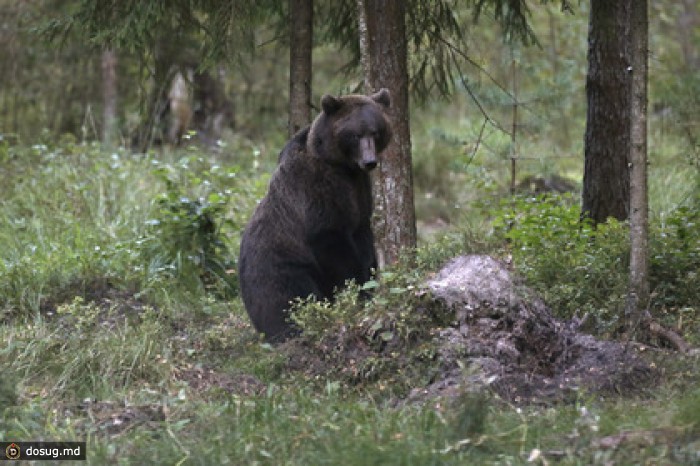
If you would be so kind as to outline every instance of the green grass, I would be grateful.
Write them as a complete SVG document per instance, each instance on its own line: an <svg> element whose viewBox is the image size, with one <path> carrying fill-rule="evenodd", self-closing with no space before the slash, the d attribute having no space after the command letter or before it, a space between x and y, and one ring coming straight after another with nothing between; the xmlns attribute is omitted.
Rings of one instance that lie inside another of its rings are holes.
<svg viewBox="0 0 700 466"><path fill-rule="evenodd" d="M418 365L409 371L378 358L360 384L333 371L312 376L291 369L285 353L262 343L249 324L235 287L235 264L241 228L265 190L276 151L262 152L247 140L233 141L226 156L213 157L192 149L143 155L105 153L97 146L64 142L52 147L5 147L0 172L5 180L0 191L0 440L88 440L88 464L525 464L529 457L565 464L642 463L699 464L698 358L659 361L665 383L645 399L623 397L603 399L582 393L576 405L518 407L484 394L403 404L397 396L419 385L431 368ZM508 212L499 202L507 177L488 156L467 165L449 138L427 143L424 131L417 129L416 158L423 190L440 181L443 164L455 180L469 181L462 192L455 186L436 194L436 202L446 206L452 226L420 249L415 268L399 268L385 277L376 304L395 320L393 331L402 338L421 334L427 321L420 314L394 314L397 302L420 303L410 287L451 257L464 252L513 253L513 241L526 246L513 257L530 268L533 284L550 296L569 290L561 298L592 308L609 305L609 296L575 272L586 263L589 276L601 276L620 253L621 233L613 225L592 250L568 222L567 204L522 204L515 215L520 223L507 244L492 219ZM685 187L669 192L658 205L665 223L657 224L659 283L666 286L662 308L671 323L683 315L685 337L697 343L697 311L692 277L679 273L696 261L686 243L695 234L685 225L698 214L692 208L684 216L671 210L689 190ZM563 243L573 249L567 274L556 274L553 265ZM423 158L453 148L433 169ZM689 171L663 171L666 180L688 179ZM217 222L215 230L202 234L207 214ZM605 286L618 286L623 273ZM536 233L545 224L549 235Z"/></svg>

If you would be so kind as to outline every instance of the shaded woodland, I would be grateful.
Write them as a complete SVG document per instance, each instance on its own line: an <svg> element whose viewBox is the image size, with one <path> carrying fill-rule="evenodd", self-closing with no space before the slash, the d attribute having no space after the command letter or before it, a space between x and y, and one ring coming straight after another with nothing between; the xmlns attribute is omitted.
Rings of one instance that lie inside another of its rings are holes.
<svg viewBox="0 0 700 466"><path fill-rule="evenodd" d="M385 0L275 1L0 0L0 271L0 441L86 440L90 463L267 464L700 464L700 353L700 6L694 1L441 0L397 2ZM373 175L373 228L379 262L378 275L363 284L349 283L331 300L302 299L292 304L293 319L303 334L281 345L266 344L253 329L242 304L236 269L242 232L265 192L285 142L317 117L322 95L368 94L389 88L392 139Z"/></svg>

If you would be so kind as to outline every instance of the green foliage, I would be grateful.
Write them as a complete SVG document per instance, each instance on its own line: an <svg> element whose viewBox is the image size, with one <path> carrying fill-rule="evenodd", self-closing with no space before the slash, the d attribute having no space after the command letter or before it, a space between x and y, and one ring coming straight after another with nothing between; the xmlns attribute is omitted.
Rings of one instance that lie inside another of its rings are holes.
<svg viewBox="0 0 700 466"><path fill-rule="evenodd" d="M0 414L4 414L5 409L15 406L18 400L17 391L17 381L15 377L11 377L6 367L2 372L3 376L0 380Z"/></svg>
<svg viewBox="0 0 700 466"><path fill-rule="evenodd" d="M535 287L558 314L564 317L587 314L597 321L599 331L609 330L622 316L629 276L629 234L627 225L611 219L595 228L587 221L580 219L580 207L574 198L551 196L515 197L502 203L501 207L495 214L494 225L496 233L508 241L515 265L526 278L528 284ZM676 313L683 309L694 309L699 301L700 293L697 286L700 250L700 233L697 210L682 207L670 214L662 225L653 222L650 229L650 281L653 294L651 308Z"/></svg>
<svg viewBox="0 0 700 466"><path fill-rule="evenodd" d="M227 296L236 290L233 272L235 268L234 259L227 245L226 237L235 226L232 221L226 219L227 208L231 201L232 191L224 188L217 182L228 177L235 177L239 169L224 170L217 166L189 171L189 165L203 163L202 159L195 156L178 161L178 169L171 166L159 166L152 172L165 186L165 192L158 194L155 200L157 207L152 218L147 221L148 229L139 242L149 277L171 272L177 277L190 285L200 283L205 288L215 289ZM197 199L190 199L189 193L198 193Z"/></svg>
<svg viewBox="0 0 700 466"><path fill-rule="evenodd" d="M25 386L44 386L49 396L60 398L71 397L102 396L118 387L128 386L136 381L158 383L165 374L159 360L169 356L169 350L157 343L161 338L161 325L156 323L158 316L152 309L144 309L137 327L127 321L121 322L116 307L104 309L93 303L85 303L82 298L76 298L72 303L59 306L56 313L60 319L59 324L50 326L41 322L17 331L5 330L5 334L11 332L10 343L4 355L12 361L12 372L20 376ZM47 354L53 355L50 359L46 359ZM72 336L67 339L67 332ZM107 329L100 330L101 325Z"/></svg>
<svg viewBox="0 0 700 466"><path fill-rule="evenodd" d="M681 397L677 402L677 409L673 420L678 424L687 428L695 434L700 433L700 389L696 389Z"/></svg>
<svg viewBox="0 0 700 466"><path fill-rule="evenodd" d="M454 318L453 312L432 300L423 288L421 275L406 262L400 268L383 272L379 281L372 280L359 287L353 283L337 294L334 301L300 300L292 307L292 318L303 330L302 337L315 352L321 353L328 366L323 368L326 377L339 378L351 384L384 394L404 393L419 381L430 377L430 368L436 349L432 341L437 332ZM364 348L357 354L353 354L356 347Z"/></svg>
<svg viewBox="0 0 700 466"><path fill-rule="evenodd" d="M135 289L159 300L176 291L198 294L212 292L221 297L235 295L236 289L235 258L240 234L238 226L244 224L267 185L267 175L259 176L255 168L243 168L260 162L248 156L252 151L242 143L237 165L226 167L205 158L194 149L176 161L171 161L177 154L161 153L158 161L151 155L133 155L122 152L103 152L98 145L77 144L74 140L67 139L60 144L38 145L28 148L9 146L7 159L0 169L7 181L0 188L0 240L4 246L0 254L0 315L26 317L33 313L50 311L77 295L91 295L113 289Z"/></svg>
<svg viewBox="0 0 700 466"><path fill-rule="evenodd" d="M415 262L404 262L363 286L351 285L332 302L299 302L296 314L306 333L298 344L302 372L290 369L290 349L262 344L248 321L240 299L229 300L201 285L202 263L181 261L192 281L177 272L176 263L157 272L179 241L180 256L210 253L234 262L241 228L267 187L270 166L261 170L255 165L275 158L243 142L216 160L197 151L140 155L109 152L65 138L59 145L48 140L31 148L9 145L0 166L6 183L0 184L0 305L4 318L0 325L0 439L88 439L88 462L98 464L239 464L519 464L536 455L566 464L595 464L597 457L627 465L648 462L690 464L697 459L695 413L696 395L683 384L698 373L697 362L690 361L671 389L644 400L597 400L585 405L513 407L481 393L414 403L402 397L426 386L440 369L433 338L453 317L452 312L431 302L423 291L424 278L448 259L463 252L495 252L508 231L516 264L529 264L533 276L549 267L539 253L577 268L581 262L594 266L602 257L600 276L627 240L623 225L609 225L594 233L584 227L581 239L574 200L519 201L501 206L499 235L490 234L477 209L467 209L459 227L420 248ZM665 215L653 242L664 286L674 284L658 296L669 306L685 306L691 300L697 216L690 208ZM643 448L631 442L612 450L595 447L600 438L636 429L669 432ZM595 290L572 270L560 275L570 287L578 286L590 300ZM208 213L216 221L216 235L206 236L199 228ZM541 212L553 232L537 226ZM483 166L464 172L478 179ZM564 457L550 458L549 452L564 452Z"/></svg>
<svg viewBox="0 0 700 466"><path fill-rule="evenodd" d="M487 426L487 421L490 408L490 401L488 397L482 393L475 393L465 392L453 401L451 407L451 412L448 416L450 423L452 440L457 441L465 439L474 439L485 433Z"/></svg>
<svg viewBox="0 0 700 466"><path fill-rule="evenodd" d="M459 89L451 101L427 102L412 114L413 157L420 219L444 219L419 250L416 261L385 272L364 287L350 286L332 302L299 302L297 316L306 333L301 343L302 361L322 361L301 374L291 369L286 350L260 343L235 292L234 266L240 231L266 187L284 132L284 97L288 84L280 41L256 48L256 60L243 59L226 85L236 96L238 132L217 155L194 150L133 155L121 150L113 153L84 142L98 136L100 110L99 50L71 32L59 51L37 41L30 31L34 24L87 2L78 1L56 11L56 2L15 2L2 7L8 27L0 31L0 79L3 83L0 146L0 387L0 439L87 438L90 464L519 464L523 463L600 464L693 464L698 462L697 360L661 352L659 365L671 386L644 398L579 399L575 405L514 407L480 394L412 403L401 397L428 384L439 369L433 339L452 313L427 301L421 289L424 278L453 256L471 252L501 254L506 240L515 266L563 317L587 312L603 331L613 326L624 299L628 277L626 225L612 222L593 230L579 223L576 198L498 200L507 192L511 137L477 115L465 84L495 121L510 123L511 61L516 59L520 106L518 175L557 173L579 179L584 106L586 3L580 4L581 14L561 20L550 8L532 8L531 24L543 47L513 49L487 21L515 13L485 1L480 26L471 25L472 11L448 1L412 3L408 28L419 33L410 42L412 71L425 70L425 81L412 80L412 89ZM652 195L652 311L698 346L698 183L693 121L697 121L697 80L671 70L661 81L659 68L651 75L652 102L667 105L662 115L651 113ZM120 105L124 106L123 129L138 117L128 111L147 93L144 77L151 71L153 44L164 37L178 53L200 39L225 42L215 53L238 55L271 34L258 17L229 29L229 19L247 18L246 3L218 2L209 18L179 13L190 4L111 2L97 13L126 12L90 40L127 44L119 53ZM345 58L335 47L315 48L314 88L319 94L352 87L355 77L335 73ZM318 5L316 19L329 34L346 18L346 46L356 47L355 0ZM438 22L454 6L460 34L442 43ZM675 40L657 33L658 64L666 66ZM130 54L127 26L137 28L133 39L153 41ZM196 32L198 21L217 21L206 33ZM456 63L465 64L448 75L440 67ZM161 30L148 23L161 14ZM148 70L133 58L144 53ZM496 216L496 235L490 228L490 216ZM683 360L685 372L669 369ZM254 144L240 135L255 134Z"/></svg>
<svg viewBox="0 0 700 466"><path fill-rule="evenodd" d="M239 1L232 4L203 1L159 1L142 2L133 0L104 2L97 4L88 0L74 1L69 13L46 21L40 28L44 35L53 41L63 39L68 31L75 30L92 44L115 46L127 50L138 51L145 55L155 52L156 45L166 36L175 41L190 40L194 35L202 44L203 55L210 59L219 60L232 57L234 53L251 50L254 42L253 27L270 12L277 12L278 6L272 2ZM237 48L231 48L229 44L236 44Z"/></svg>
<svg viewBox="0 0 700 466"><path fill-rule="evenodd" d="M122 154L101 154L98 147L93 145L80 145L67 141L59 146L36 145L29 149L14 149L15 156L4 165L4 173L8 182L2 189L2 220L0 224L0 234L4 247L0 255L0 287L2 291L0 299L4 312L17 312L38 311L48 302L62 294L61 289L81 289L83 283L124 273L129 254L128 248L124 248L123 235L130 231L132 221L138 222L142 210L139 205L127 211L122 207L142 191L140 187L114 176L114 172L129 173L134 159Z"/></svg>
<svg viewBox="0 0 700 466"><path fill-rule="evenodd" d="M676 132L682 136L686 144L684 152L685 159L700 173L700 140L699 133L700 125L698 121L700 117L700 78L694 69L671 74L663 79L659 79L656 85L657 98L660 102L659 111L663 126L664 120L670 120L671 124L670 130ZM662 127L662 132L667 130Z"/></svg>
<svg viewBox="0 0 700 466"><path fill-rule="evenodd" d="M700 277L700 212L697 208L679 207L658 224L653 225L650 241L651 256L650 260L651 288L654 295L654 303L661 306L675 308L687 306L696 308L700 300L700 292L698 288Z"/></svg>
<svg viewBox="0 0 700 466"><path fill-rule="evenodd" d="M615 323L619 316L620 307L624 302L626 287L628 255L626 230L619 222L611 221L594 229L590 222L580 220L580 207L572 197L540 196L536 197L515 197L502 203L501 210L495 213L494 226L496 232L509 242L514 264L525 277L528 283L542 293L545 300L563 318L586 314L599 321L602 330Z"/></svg>

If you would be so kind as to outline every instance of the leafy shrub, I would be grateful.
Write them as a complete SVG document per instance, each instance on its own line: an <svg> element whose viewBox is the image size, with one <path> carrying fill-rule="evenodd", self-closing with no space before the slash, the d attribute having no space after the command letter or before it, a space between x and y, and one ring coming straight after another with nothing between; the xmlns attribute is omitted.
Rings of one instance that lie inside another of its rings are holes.
<svg viewBox="0 0 700 466"><path fill-rule="evenodd" d="M653 225L652 233L650 239L651 256L650 261L650 286L654 294L654 304L673 307L696 306L700 301L700 237L700 210L685 207L681 207L672 212L662 223Z"/></svg>
<svg viewBox="0 0 700 466"><path fill-rule="evenodd" d="M156 276L172 274L186 284L215 290L225 295L235 294L236 284L232 272L235 268L234 259L226 242L227 227L232 227L233 222L225 219L232 192L226 189L216 189L216 184L204 177L214 178L212 170L204 170L201 175L187 170L188 163L193 160L201 163L201 159L185 159L179 167L159 166L152 172L165 186L165 191L156 196L155 201L157 207L154 216L147 221L148 228L144 237L140 240L141 250L148 274Z"/></svg>
<svg viewBox="0 0 700 466"><path fill-rule="evenodd" d="M564 317L587 313L605 328L615 323L624 304L628 272L627 267L629 256L627 233L623 224L612 220L595 228L588 221L580 219L580 207L572 196L516 197L504 202L494 221L497 234L509 242L515 266L525 277L530 285L540 292L555 312Z"/></svg>
<svg viewBox="0 0 700 466"><path fill-rule="evenodd" d="M79 145L68 141L54 147L38 144L31 147L10 147L10 158L4 166L7 182L1 188L0 241L3 245L0 261L0 314L19 315L46 310L66 298L71 299L77 285L93 281L98 277L128 279L133 228L142 212L139 204L134 202L144 188L132 175L143 173L144 159L121 153L103 154L97 145Z"/></svg>
<svg viewBox="0 0 700 466"><path fill-rule="evenodd" d="M334 303L309 299L297 301L293 307L292 319L303 329L304 348L317 354L319 361L323 361L322 367L309 368L310 371L354 385L365 386L369 384L385 392L404 393L417 384L425 383L438 368L434 366L435 349L433 343L433 337L454 318L454 313L433 301L423 289L421 274L406 264L381 273L381 281L370 281L361 286L352 284L337 294ZM373 292L372 298L365 297L367 292Z"/></svg>
<svg viewBox="0 0 700 466"><path fill-rule="evenodd" d="M542 196L538 197L517 197L504 202L496 214L494 224L497 234L508 241L515 265L533 287L539 291L548 303L560 316L568 318L574 315L587 313L597 321L599 331L609 330L619 319L625 304L629 275L629 230L626 224L611 219L595 228L587 221L580 219L580 208L575 199L569 196ZM679 208L667 218L663 224L654 223L650 225L650 285L652 292L651 310L661 307L695 307L700 300L700 291L697 286L700 263L700 230L697 226L700 219L697 209Z"/></svg>

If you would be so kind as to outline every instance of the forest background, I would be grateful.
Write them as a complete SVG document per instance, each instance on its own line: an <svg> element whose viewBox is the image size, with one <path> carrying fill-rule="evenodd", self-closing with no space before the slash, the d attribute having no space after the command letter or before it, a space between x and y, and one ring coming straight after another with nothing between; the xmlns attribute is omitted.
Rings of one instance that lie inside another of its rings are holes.
<svg viewBox="0 0 700 466"><path fill-rule="evenodd" d="M289 132L289 73L288 12L283 2L260 2L261 11L240 11L247 27L227 30L227 50L205 49L207 34L174 22L152 1L157 31L142 9L134 31L153 47L104 47L97 33L65 20L92 2L1 1L0 10L0 169L2 176L0 295L1 440L87 440L90 462L221 463L309 464L322 463L368 464L489 462L503 464L561 459L569 464L611 461L626 464L648 461L699 463L700 403L697 357L682 356L662 340L646 341L664 369L656 388L611 397L581 392L572 404L518 406L483 393L418 405L396 403L426 381L418 370L395 376L391 357L366 361L353 378L336 372L312 377L290 366L285 354L261 342L251 329L237 294L235 267L240 232L264 190ZM488 253L509 262L563 319L587 315L585 330L601 338L625 339L622 325L628 282L629 251L627 223L613 220L594 229L580 222L586 104L587 1L562 12L561 3L532 4L528 21L537 39L508 30L495 10L486 8L474 22L475 2L454 2L451 18L461 33L458 55L441 55L423 42L408 48L411 77L425 65L427 80L411 80L410 119L418 242L416 259L390 267L376 291L377 308L396 309L413 302L414 288L452 256L472 252ZM695 2L655 2L650 6L649 87L650 313L693 347L700 343L699 293L700 218L700 13ZM207 71L230 106L218 143L187 132L178 148L168 143L167 117L156 123L154 107L178 67ZM313 50L312 115L322 94L362 91L363 72L356 58L359 40L334 35L319 25ZM326 312L342 322L355 303L346 295ZM106 96L104 83L110 66L117 81L116 95ZM317 20L343 16L330 4L318 8ZM452 60L453 75L439 76L439 60ZM145 122L156 127L145 145L140 134ZM421 11L407 12L415 22Z"/></svg>

